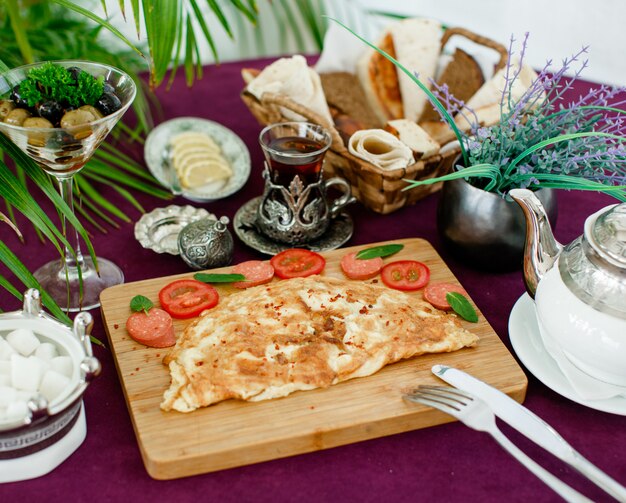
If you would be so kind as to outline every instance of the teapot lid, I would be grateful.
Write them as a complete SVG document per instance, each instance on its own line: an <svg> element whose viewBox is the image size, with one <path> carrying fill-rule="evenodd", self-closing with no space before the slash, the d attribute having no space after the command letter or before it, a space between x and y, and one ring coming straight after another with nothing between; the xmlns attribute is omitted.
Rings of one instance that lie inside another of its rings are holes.
<svg viewBox="0 0 626 503"><path fill-rule="evenodd" d="M590 242L597 250L608 258L619 267L626 267L626 203L622 203L613 207L599 216L594 223L591 231Z"/></svg>

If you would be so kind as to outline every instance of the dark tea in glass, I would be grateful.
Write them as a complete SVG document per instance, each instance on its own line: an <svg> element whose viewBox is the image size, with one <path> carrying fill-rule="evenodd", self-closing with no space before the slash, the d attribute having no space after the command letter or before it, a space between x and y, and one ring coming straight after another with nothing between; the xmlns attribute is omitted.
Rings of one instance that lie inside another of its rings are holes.
<svg viewBox="0 0 626 503"><path fill-rule="evenodd" d="M294 123L280 123L269 126L263 130L260 136L260 142L266 158L271 182L287 188L297 174L305 186L320 181L323 162L326 151L329 147L331 142L330 136L326 130L320 126L314 124L293 122Z"/></svg>

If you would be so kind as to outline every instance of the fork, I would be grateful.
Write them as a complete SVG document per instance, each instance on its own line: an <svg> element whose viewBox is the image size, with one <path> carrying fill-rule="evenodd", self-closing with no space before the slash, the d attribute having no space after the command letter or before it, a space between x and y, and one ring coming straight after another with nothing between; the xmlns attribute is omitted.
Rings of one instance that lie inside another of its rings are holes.
<svg viewBox="0 0 626 503"><path fill-rule="evenodd" d="M568 502L588 502L592 501L560 480L542 467L529 457L507 438L496 425L494 413L485 402L474 396L454 388L424 385L420 385L418 389L404 395L405 399L438 409L458 419L467 426L475 430L489 433L500 445L529 470L553 490Z"/></svg>

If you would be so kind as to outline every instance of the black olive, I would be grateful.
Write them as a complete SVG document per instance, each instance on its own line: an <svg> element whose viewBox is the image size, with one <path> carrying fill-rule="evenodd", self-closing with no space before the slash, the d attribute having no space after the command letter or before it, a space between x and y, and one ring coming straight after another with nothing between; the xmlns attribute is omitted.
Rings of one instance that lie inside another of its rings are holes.
<svg viewBox="0 0 626 503"><path fill-rule="evenodd" d="M80 68L76 67L71 67L67 68L67 70L71 75L72 76L74 81L77 82L78 82L78 77L81 72L82 74L82 70Z"/></svg>
<svg viewBox="0 0 626 503"><path fill-rule="evenodd" d="M101 97L97 101L95 106L106 116L110 115L120 109L122 105L120 99L113 93L103 93Z"/></svg>
<svg viewBox="0 0 626 503"><path fill-rule="evenodd" d="M103 93L115 94L114 93L115 89L112 85L107 82L104 82L103 85Z"/></svg>
<svg viewBox="0 0 626 503"><path fill-rule="evenodd" d="M22 98L20 94L20 86L19 84L15 86L14 86L11 93L10 98L16 105L19 108L28 108L28 104L27 101Z"/></svg>
<svg viewBox="0 0 626 503"><path fill-rule="evenodd" d="M39 116L48 120L53 124L58 124L61 118L64 113L64 109L59 102L53 100L49 100L37 104L36 109Z"/></svg>

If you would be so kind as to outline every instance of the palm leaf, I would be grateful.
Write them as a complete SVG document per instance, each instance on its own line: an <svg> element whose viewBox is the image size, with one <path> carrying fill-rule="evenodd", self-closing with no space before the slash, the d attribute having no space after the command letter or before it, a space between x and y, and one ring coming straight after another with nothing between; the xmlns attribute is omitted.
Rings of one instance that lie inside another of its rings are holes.
<svg viewBox="0 0 626 503"><path fill-rule="evenodd" d="M179 0L145 0L143 4L143 13L150 52L151 78L151 86L155 87L161 83L168 69L169 64L171 60L177 33L181 28L178 24Z"/></svg>
<svg viewBox="0 0 626 503"><path fill-rule="evenodd" d="M0 260L16 277L20 282L28 288L35 288L40 291L43 304L50 312L55 317L66 324L71 325L71 321L69 318L54 301L47 292L45 292L39 283L26 267L8 247L4 242L0 240Z"/></svg>
<svg viewBox="0 0 626 503"><path fill-rule="evenodd" d="M51 0L51 1L78 13L85 17L86 17L106 28L114 34L132 49L137 52L140 56L144 57L143 53L120 32L120 31L107 21L101 18L89 10L79 6L68 0Z"/></svg>
<svg viewBox="0 0 626 503"><path fill-rule="evenodd" d="M16 163L38 186L41 191L52 201L55 206L66 218L84 240L94 264L97 264L97 258L92 244L88 237L87 232L63 199L51 184L47 174L14 144L7 138L3 135L0 135L0 148L6 151ZM72 250L72 248L67 241L58 231L20 183L16 185L26 194L34 206L31 207L34 212L38 212L43 215L49 224L48 229L54 233L65 246ZM44 233L44 228L40 228ZM10 173L8 169L5 170Z"/></svg>
<svg viewBox="0 0 626 503"><path fill-rule="evenodd" d="M0 274L0 287L4 288L6 290L11 294L17 298L21 300L23 299L23 295L4 277Z"/></svg>
<svg viewBox="0 0 626 503"><path fill-rule="evenodd" d="M9 217L8 216L1 212L0 213L0 222L3 222L7 224L17 235L20 239L22 241L23 241L23 237L20 231L14 222L14 216L13 218ZM12 213L12 208L9 204L8 207L10 210L11 215Z"/></svg>
<svg viewBox="0 0 626 503"><path fill-rule="evenodd" d="M20 11L20 7L17 0L5 0L4 2L7 8L7 11L15 37L17 43L23 58L26 63L34 63L34 59L33 52L28 39L24 25L21 21Z"/></svg>
<svg viewBox="0 0 626 503"><path fill-rule="evenodd" d="M130 218L123 212L105 198L82 176L78 176L74 178L82 193L88 197L97 205L107 211L121 220L125 222L130 222Z"/></svg>

